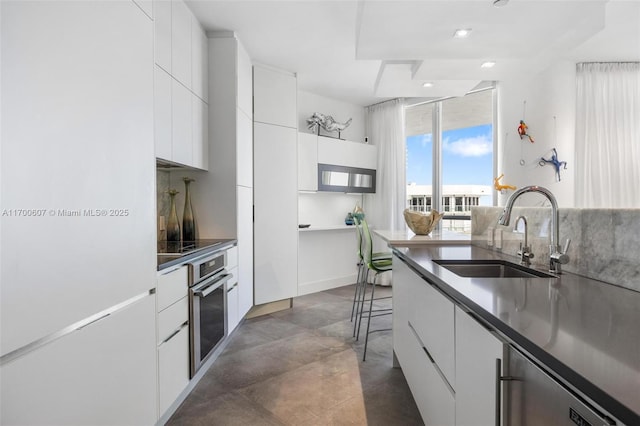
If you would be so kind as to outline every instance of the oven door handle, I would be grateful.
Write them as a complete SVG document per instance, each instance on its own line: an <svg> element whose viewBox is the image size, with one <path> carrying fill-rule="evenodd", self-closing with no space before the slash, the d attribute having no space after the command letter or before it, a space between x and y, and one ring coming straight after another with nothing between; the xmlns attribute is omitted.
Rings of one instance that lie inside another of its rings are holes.
<svg viewBox="0 0 640 426"><path fill-rule="evenodd" d="M205 282L196 286L192 290L194 295L201 297L206 297L222 285L231 279L234 276L231 274L225 274L214 279L215 280Z"/></svg>

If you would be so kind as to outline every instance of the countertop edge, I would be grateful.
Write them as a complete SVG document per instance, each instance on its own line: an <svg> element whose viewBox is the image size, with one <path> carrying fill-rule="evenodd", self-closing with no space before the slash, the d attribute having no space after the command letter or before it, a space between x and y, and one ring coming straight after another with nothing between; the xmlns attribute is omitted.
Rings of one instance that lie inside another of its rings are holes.
<svg viewBox="0 0 640 426"><path fill-rule="evenodd" d="M172 267L177 266L181 266L186 263L203 255L213 253L217 251L224 250L237 245L237 239L229 239L229 241L222 242L222 243L203 248L190 253L184 256L176 258L157 265L157 272L160 272Z"/></svg>
<svg viewBox="0 0 640 426"><path fill-rule="evenodd" d="M392 247L393 252L416 272L425 279L427 283L435 287L456 303L468 308L480 319L496 329L515 344L528 353L544 365L545 369L550 371L556 376L560 377L568 386L573 387L578 391L594 401L618 420L627 424L640 424L640 415L589 381L556 358L518 332L508 325L450 286L444 281L425 270L417 263L396 248Z"/></svg>

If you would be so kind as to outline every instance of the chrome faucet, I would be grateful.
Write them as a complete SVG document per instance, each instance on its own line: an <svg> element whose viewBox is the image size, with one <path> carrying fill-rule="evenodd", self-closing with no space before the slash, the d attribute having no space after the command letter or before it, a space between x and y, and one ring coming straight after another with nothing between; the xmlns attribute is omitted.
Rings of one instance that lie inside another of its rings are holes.
<svg viewBox="0 0 640 426"><path fill-rule="evenodd" d="M538 186L527 186L517 190L510 196L502 213L497 223L504 226L510 225L509 224L514 202L522 195L529 192L536 192L545 196L550 202L552 211L551 216L551 233L549 267L549 271L556 274L561 274L561 264L566 264L569 260L567 253L571 240L567 239L564 249L560 252L559 245L559 217L556 199L548 189Z"/></svg>
<svg viewBox="0 0 640 426"><path fill-rule="evenodd" d="M522 221L524 225L524 243L521 242L519 251L517 253L520 259L520 264L524 266L530 266L531 261L529 259L534 258L534 254L530 252L530 248L528 244L528 225L527 220L525 216L519 216L515 222L514 228L514 232L517 231L519 222Z"/></svg>

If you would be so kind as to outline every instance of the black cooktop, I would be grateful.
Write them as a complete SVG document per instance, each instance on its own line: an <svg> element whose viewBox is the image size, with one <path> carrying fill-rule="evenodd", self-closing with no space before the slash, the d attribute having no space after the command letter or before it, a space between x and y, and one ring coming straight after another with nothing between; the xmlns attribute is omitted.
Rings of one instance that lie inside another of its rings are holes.
<svg viewBox="0 0 640 426"><path fill-rule="evenodd" d="M213 249L214 251L219 245L220 247L236 241L233 239L200 239L202 240L177 242L159 241L157 244L158 270L183 262L185 257L197 257L199 252L205 252Z"/></svg>

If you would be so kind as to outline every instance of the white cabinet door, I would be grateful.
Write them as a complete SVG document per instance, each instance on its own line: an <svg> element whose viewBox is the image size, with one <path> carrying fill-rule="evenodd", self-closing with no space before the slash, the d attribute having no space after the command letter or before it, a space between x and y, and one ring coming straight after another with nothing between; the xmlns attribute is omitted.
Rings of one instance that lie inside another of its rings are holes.
<svg viewBox="0 0 640 426"><path fill-rule="evenodd" d="M205 32L203 31L195 17L192 17L192 21L191 26L192 30L191 41L192 62L191 66L192 80L192 91L200 98L206 102L208 98L207 82L208 78L208 51L207 38Z"/></svg>
<svg viewBox="0 0 640 426"><path fill-rule="evenodd" d="M192 124L192 148L193 154L192 166L200 169L207 170L208 166L208 151L209 147L208 140L208 105L197 96L193 95L191 96L192 102L191 114Z"/></svg>
<svg viewBox="0 0 640 426"><path fill-rule="evenodd" d="M377 169L377 147L373 145L336 139L322 136L318 136L318 162L324 164L328 164L370 169Z"/></svg>
<svg viewBox="0 0 640 426"><path fill-rule="evenodd" d="M253 187L253 125L250 117L246 115L239 107L236 111L236 130L237 180L237 184L246 187Z"/></svg>
<svg viewBox="0 0 640 426"><path fill-rule="evenodd" d="M456 426L495 426L496 394L496 375L503 373L496 370L496 359L504 360L505 344L490 332L479 324L476 320L456 306L455 312L456 320Z"/></svg>
<svg viewBox="0 0 640 426"><path fill-rule="evenodd" d="M191 88L192 83L191 78L191 35L192 37L191 23L192 15L190 10L182 0L173 0L172 3L171 52L171 75L187 87Z"/></svg>
<svg viewBox="0 0 640 426"><path fill-rule="evenodd" d="M156 64L154 76L154 128L155 154L156 158L168 160L172 160L172 107L171 98L172 88L171 84L172 77Z"/></svg>
<svg viewBox="0 0 640 426"><path fill-rule="evenodd" d="M254 122L273 124L293 128L297 128L297 84L295 75L288 73L267 68L260 66L255 66L253 75L254 81Z"/></svg>
<svg viewBox="0 0 640 426"><path fill-rule="evenodd" d="M237 187L238 195L238 230L237 234L238 244L238 308L240 318L244 317L253 305L253 294L254 289L253 280L253 189L241 186Z"/></svg>
<svg viewBox="0 0 640 426"><path fill-rule="evenodd" d="M186 325L179 329L176 334L169 336L166 341L162 342L158 348L158 380L159 410L161 417L189 383L189 370L190 366L189 351L189 327Z"/></svg>
<svg viewBox="0 0 640 426"><path fill-rule="evenodd" d="M255 211L254 234L255 254L254 263L255 283L255 304L262 304L297 296L297 264L298 240L297 217L297 134L296 129L259 123L254 124L254 158L256 159L254 169L254 199Z"/></svg>
<svg viewBox="0 0 640 426"><path fill-rule="evenodd" d="M172 78L172 161L189 166L193 164L192 121L192 95L190 91L176 80Z"/></svg>
<svg viewBox="0 0 640 426"><path fill-rule="evenodd" d="M413 274L411 282L411 291L412 297L410 303L409 320L413 325L416 332L445 376L449 383L453 386L455 382L455 343L454 338L455 330L455 314L453 302L447 299L427 282L417 275Z"/></svg>
<svg viewBox="0 0 640 426"><path fill-rule="evenodd" d="M239 314L239 307L238 303L239 299L238 276L238 268L232 268L229 272L233 276L231 280L228 281L227 286L226 300L227 304L227 332L230 334L237 326L241 318Z"/></svg>
<svg viewBox="0 0 640 426"><path fill-rule="evenodd" d="M237 105L239 109L243 111L245 115L252 119L253 111L253 70L251 60L248 54L241 43L236 39L237 71Z"/></svg>
<svg viewBox="0 0 640 426"><path fill-rule="evenodd" d="M404 262L394 255L393 260L393 284L392 288L393 304L393 319L392 323L393 331L392 335L394 352L400 364L407 372L405 365L409 351L408 347L414 338L408 325L409 319L409 309L411 297L411 289L410 282L415 274Z"/></svg>
<svg viewBox="0 0 640 426"><path fill-rule="evenodd" d="M154 8L154 51L155 63L171 74L171 58L172 34L171 30L172 24L172 4L171 0L154 0L153 6Z"/></svg>
<svg viewBox="0 0 640 426"><path fill-rule="evenodd" d="M156 376L155 299L152 295L83 328L29 353L1 367L0 402L2 408L0 424L114 425L151 425L157 421Z"/></svg>
<svg viewBox="0 0 640 426"><path fill-rule="evenodd" d="M2 217L2 234L0 299L2 351L6 353L48 335L154 287L156 259L155 200L154 130L153 113L153 24L134 2L126 1L78 2L19 2L2 2L2 149L0 171L3 208L44 208L48 215L37 217ZM90 216L102 209L112 209L121 216ZM25 253L38 261L38 268L25 267ZM63 43L57 35L65 35Z"/></svg>
<svg viewBox="0 0 640 426"><path fill-rule="evenodd" d="M149 18L153 19L153 1L151 0L134 0L134 1L140 8Z"/></svg>
<svg viewBox="0 0 640 426"><path fill-rule="evenodd" d="M313 134L299 132L298 135L298 191L317 191L318 187L318 153L317 136Z"/></svg>
<svg viewBox="0 0 640 426"><path fill-rule="evenodd" d="M158 311L161 311L187 295L188 293L188 273L187 266L181 266L180 268L169 271L163 271L158 273L157 282L157 287L156 291L158 304Z"/></svg>

